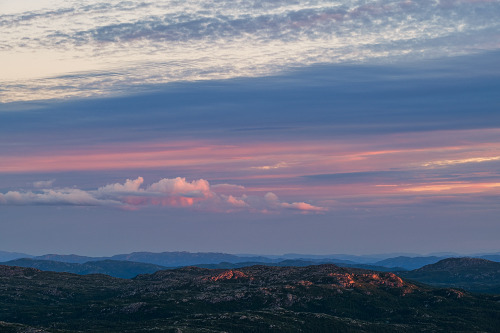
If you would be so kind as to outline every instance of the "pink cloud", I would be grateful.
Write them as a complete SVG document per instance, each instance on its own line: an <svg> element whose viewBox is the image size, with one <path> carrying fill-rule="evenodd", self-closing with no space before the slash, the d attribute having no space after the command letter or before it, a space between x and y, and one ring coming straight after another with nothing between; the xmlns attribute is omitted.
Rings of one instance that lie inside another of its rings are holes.
<svg viewBox="0 0 500 333"><path fill-rule="evenodd" d="M154 183L148 187L147 192L156 192L164 195L151 198L151 204L155 205L172 206L179 206L181 207L192 206L194 203L212 198L214 194L210 189L210 185L207 180L201 179L190 182L187 182L185 178L178 177L173 179L163 179L156 183Z"/></svg>
<svg viewBox="0 0 500 333"><path fill-rule="evenodd" d="M454 193L491 193L497 189L481 185L497 175L493 172L483 175L479 172L489 164L500 163L500 144L498 140L500 129L484 129L379 135L359 140L323 140L272 142L248 142L229 145L223 142L191 141L180 141L172 143L154 142L127 144L118 144L88 148L76 148L72 151L47 149L34 152L9 152L0 158L0 173L48 172L86 170L144 169L155 168L171 173L179 169L198 180L188 181L182 177L160 180L150 185L145 184L143 178L129 179L121 183L109 184L88 192L97 200L114 200L124 206L137 207L152 205L187 207L211 210L224 209L238 209L237 201L243 210L243 201L249 205L244 209L271 209L272 204L263 197L266 193L271 192L288 199L284 205L274 204L274 210L314 211L314 209L303 204L333 200L347 201L351 198L401 196L419 192L429 196L439 192ZM470 180L470 185L445 188L444 184L473 176L478 180ZM53 184L46 182L37 182L35 194L42 195L42 188L52 188ZM378 178L369 176L357 178L356 173L380 173L388 173ZM466 174L455 170L452 178L446 169L457 168L467 169ZM409 174L409 179L389 175L393 171ZM201 172L205 178L222 184L214 185L203 179L198 179ZM27 192L17 191L28 201ZM13 202L14 194L10 193L9 202ZM1 198L4 204L7 200L4 193ZM231 184L227 182L239 183L246 186ZM344 179L342 174L352 174ZM235 198L228 201L229 195ZM327 177L310 178L323 175Z"/></svg>
<svg viewBox="0 0 500 333"><path fill-rule="evenodd" d="M170 195L178 195L186 197L205 197L203 198L211 197L212 195L209 182L203 179L195 180L191 182L187 182L185 178L178 177L173 179L169 179L165 178L160 180L160 181L149 186L148 191L158 192L163 193Z"/></svg>
<svg viewBox="0 0 500 333"><path fill-rule="evenodd" d="M189 174L199 174L200 171L212 179L216 179L222 175L225 183L229 179L237 181L248 179L258 179L288 177L298 177L309 174L353 172L384 170L390 165L392 169L413 169L431 161L466 160L473 158L487 158L493 156L500 156L500 145L497 140L500 130L490 130L432 132L408 134L404 136L395 134L376 136L359 142L331 141L299 141L264 143L241 143L233 145L217 142L180 141L174 144L167 144L155 142L136 144L123 144L75 149L70 151L45 149L21 154L3 155L0 161L0 172L51 172L84 170L163 169L184 170ZM137 183L122 185L126 188L114 189L124 191L128 188L133 190Z"/></svg>
<svg viewBox="0 0 500 333"><path fill-rule="evenodd" d="M230 205L237 207L246 207L250 206L243 200L247 197L245 197L239 199L231 195L229 195L226 200Z"/></svg>
<svg viewBox="0 0 500 333"><path fill-rule="evenodd" d="M281 203L281 207L303 211L322 212L329 210L323 207L314 206L310 204L303 202L295 202L290 204L288 203Z"/></svg>
<svg viewBox="0 0 500 333"><path fill-rule="evenodd" d="M281 202L277 195L269 191L264 197L268 205L268 208L272 209L283 208L301 211L302 212L324 212L328 210L327 208L316 206L303 202L297 202L291 203Z"/></svg>
<svg viewBox="0 0 500 333"><path fill-rule="evenodd" d="M135 179L128 179L123 183L108 184L95 190L65 189L44 189L37 192L29 191L10 191L4 194L0 192L0 204L7 205L63 205L116 206L133 210L150 206L189 207L202 210L224 212L244 209L251 212L257 212L269 207L276 211L283 209L293 209L301 211L324 211L325 209L302 202L298 203L282 203L274 193L267 193L264 197L241 195L241 196L218 194L212 191L210 184L207 180L201 179L189 181L182 177L172 178L164 178L144 188L144 180L141 176ZM244 187L236 186L240 190ZM232 185L223 184L227 187Z"/></svg>

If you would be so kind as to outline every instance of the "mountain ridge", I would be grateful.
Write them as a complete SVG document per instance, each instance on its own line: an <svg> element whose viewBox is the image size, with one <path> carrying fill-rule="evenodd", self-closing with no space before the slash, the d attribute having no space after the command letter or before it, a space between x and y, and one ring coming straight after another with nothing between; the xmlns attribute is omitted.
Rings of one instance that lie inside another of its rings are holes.
<svg viewBox="0 0 500 333"><path fill-rule="evenodd" d="M402 269L411 270L419 268L428 264L434 263L452 256L404 256L388 257L382 254L374 255L359 256L338 254L336 255L316 255L294 254L285 254L280 256L272 255L267 256L257 255L239 255L220 252L193 252L181 251L161 252L157 253L144 251L125 254L120 254L104 257L92 257L73 254L68 255L54 254L47 254L39 256L35 256L19 253L0 251L0 261L6 261L24 258L30 258L42 260L48 260L71 263L78 263L82 264L92 261L115 260L140 262L168 267L177 267L189 265L216 264L227 262L235 264L245 262L278 263L285 260L300 260L318 264L328 262L342 264L346 266L351 265L365 265L380 266L396 270ZM473 257L481 258L500 262L500 254L496 253L475 254Z"/></svg>
<svg viewBox="0 0 500 333"><path fill-rule="evenodd" d="M167 269L167 267L152 264L127 261L108 260L95 261L91 261L80 264L81 263L72 263L47 260L40 260L29 258L23 258L5 262L0 264L11 266L35 268L44 271L61 272L72 273L81 275L94 274L104 274L114 277L130 279L140 274L153 273L159 270Z"/></svg>

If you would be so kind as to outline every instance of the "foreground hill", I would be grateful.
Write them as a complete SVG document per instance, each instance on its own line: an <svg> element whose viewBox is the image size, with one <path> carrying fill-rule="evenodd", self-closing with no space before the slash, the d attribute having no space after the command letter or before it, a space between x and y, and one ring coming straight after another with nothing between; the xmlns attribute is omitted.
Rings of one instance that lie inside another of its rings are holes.
<svg viewBox="0 0 500 333"><path fill-rule="evenodd" d="M11 329L25 325L42 329L47 332L180 332L346 332L426 332L475 331L494 332L500 325L500 296L475 295L452 289L436 289L407 282L392 273L378 272L327 265L300 267L273 267L257 265L238 269L208 269L189 267L141 275L133 279L120 279L102 275L77 275L66 273L45 272L31 268L0 266L0 321L4 327Z"/></svg>
<svg viewBox="0 0 500 333"><path fill-rule="evenodd" d="M121 278L131 278L141 274L153 273L160 270L166 269L166 267L152 264L127 261L106 260L85 262L84 264L63 262L47 260L40 260L24 258L2 263L3 265L25 267L36 268L44 271L63 272L73 273L82 275L89 274L104 274Z"/></svg>
<svg viewBox="0 0 500 333"><path fill-rule="evenodd" d="M420 282L437 286L444 286L462 288L470 291L481 292L496 293L500 294L500 263L478 258L449 258L430 265L408 272L399 272L400 275Z"/></svg>

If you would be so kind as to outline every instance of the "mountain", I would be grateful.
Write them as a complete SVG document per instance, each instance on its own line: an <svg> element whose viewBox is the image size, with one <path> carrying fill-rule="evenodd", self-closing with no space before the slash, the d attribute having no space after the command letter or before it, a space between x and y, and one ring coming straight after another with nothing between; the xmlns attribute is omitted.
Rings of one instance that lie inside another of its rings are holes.
<svg viewBox="0 0 500 333"><path fill-rule="evenodd" d="M418 256L417 254L399 253L382 254L362 255L336 254L318 255L290 253L279 256L268 256L266 257L274 258L282 260L287 259L314 259L318 260L331 259L340 260L341 262L354 264L358 263L367 264L372 264L378 261L399 256Z"/></svg>
<svg viewBox="0 0 500 333"><path fill-rule="evenodd" d="M94 257L82 256L73 254L67 255L51 254L47 254L45 255L33 257L34 259L43 260L62 262L69 263L78 263L82 264L91 261L99 261L109 259L108 257Z"/></svg>
<svg viewBox="0 0 500 333"><path fill-rule="evenodd" d="M257 256L255 257L240 257L232 254L209 252L194 253L188 252L164 252L160 253L142 252L133 252L135 253L115 255L109 258L115 260L142 262L155 264L170 267L174 267L187 266L197 264L216 264L222 262L228 262L235 263L244 261L265 262L273 262L269 258Z"/></svg>
<svg viewBox="0 0 500 333"><path fill-rule="evenodd" d="M411 270L419 268L426 265L435 263L445 258L433 256L421 257L417 257L397 256L399 257L390 258L373 263L373 265L387 267L391 268L394 267L401 267L407 270Z"/></svg>
<svg viewBox="0 0 500 333"><path fill-rule="evenodd" d="M108 260L87 262L82 264L45 260L40 260L24 258L2 263L3 265L25 267L36 268L43 271L64 272L73 273L82 275L87 274L104 274L115 277L124 278L131 278L141 274L153 273L160 270L166 269L166 267L152 264L123 261Z"/></svg>
<svg viewBox="0 0 500 333"><path fill-rule="evenodd" d="M192 267L159 271L153 274L140 275L133 279L120 279L102 275L76 275L67 273L45 272L32 268L0 266L0 328L15 329L25 332L57 332L61 333L84 332L246 332L452 332L494 332L500 325L500 296L471 294L455 289L432 288L407 281L390 272L378 272L327 265L300 267L274 267L258 265L236 269L207 269Z"/></svg>
<svg viewBox="0 0 500 333"><path fill-rule="evenodd" d="M500 293L500 263L478 258L448 258L431 265L427 265L421 268L408 272L401 272L400 275L409 279L436 286L442 286L462 288L466 290L477 292Z"/></svg>
<svg viewBox="0 0 500 333"><path fill-rule="evenodd" d="M0 252L0 261L6 261L22 258L32 258L40 260L46 260L70 263L78 263L83 264L92 261L114 260L121 261L130 261L154 264L166 267L179 267L193 265L218 264L223 262L234 263L250 262L257 263L278 263L287 260L297 260L310 262L312 264L333 263L348 267L360 267L370 269L378 266L389 268L384 270L413 270L449 257L449 253L441 253L442 256L425 256L403 255L392 257L392 254L356 255L337 254L325 255L291 254L265 256L246 254L237 255L224 253L212 252L203 252L197 253L185 252L164 252L160 253L146 252L137 252L126 254L118 254L113 256L103 257L95 257L83 256L72 254L68 255L52 254L48 254L40 256L34 256L20 253ZM473 255L476 257L496 261L500 261L500 253L485 253Z"/></svg>
<svg viewBox="0 0 500 333"><path fill-rule="evenodd" d="M12 260L20 258L29 258L34 256L32 256L27 254L14 252L0 251L0 262Z"/></svg>
<svg viewBox="0 0 500 333"><path fill-rule="evenodd" d="M124 278L132 278L140 274L146 274L171 268L159 265L128 261L108 260L91 261L83 263L64 262L42 259L22 258L1 263L3 265L25 267L36 268L43 271L62 272L72 273L81 275L90 274L105 274L113 277ZM223 262L216 264L202 264L190 265L202 268L210 268L214 269L218 268L231 269L244 267L261 264L262 265L283 267L288 266L293 266L302 267L314 265L333 263L327 260L322 262L318 261L290 260L282 260L284 261L266 263L258 262L243 262L235 263ZM346 264L340 263L339 266L346 267L370 269L376 271L394 271L394 269L385 267L361 264ZM404 270L401 267L396 270Z"/></svg>
<svg viewBox="0 0 500 333"><path fill-rule="evenodd" d="M108 257L95 257L81 256L73 254L69 255L49 254L34 257L34 259L83 264L92 261L114 260L117 261L128 261L146 263L160 265L166 267L176 267L187 266L197 264L217 264L221 262L231 262L233 263L245 261L266 262L273 262L273 259L259 256L247 257L240 257L236 255L224 253L206 252L199 253L183 252L164 252L160 253L146 252L135 252L127 254L120 254Z"/></svg>
<svg viewBox="0 0 500 333"><path fill-rule="evenodd" d="M497 262L500 262L500 254L491 254L487 255L481 255L477 257L483 259L484 259Z"/></svg>

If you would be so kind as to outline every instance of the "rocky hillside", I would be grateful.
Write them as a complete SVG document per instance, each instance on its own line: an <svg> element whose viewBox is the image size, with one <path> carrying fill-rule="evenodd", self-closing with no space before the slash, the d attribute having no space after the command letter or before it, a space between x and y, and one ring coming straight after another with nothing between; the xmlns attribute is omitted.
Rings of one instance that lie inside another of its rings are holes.
<svg viewBox="0 0 500 333"><path fill-rule="evenodd" d="M282 267L254 266L235 269L207 269L191 267L140 275L134 279L120 279L102 275L77 275L66 273L45 272L30 268L0 266L0 321L5 328L32 327L49 332L223 332L394 332L425 331L429 332L470 331L492 332L500 326L500 296L484 296L471 294L453 289L438 289L416 285L390 273L338 267L333 264L303 267Z"/></svg>

